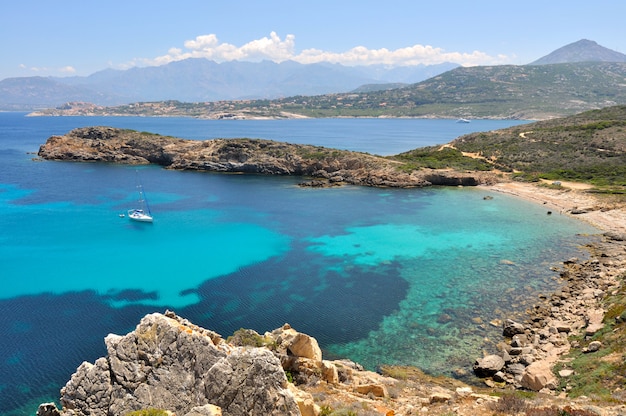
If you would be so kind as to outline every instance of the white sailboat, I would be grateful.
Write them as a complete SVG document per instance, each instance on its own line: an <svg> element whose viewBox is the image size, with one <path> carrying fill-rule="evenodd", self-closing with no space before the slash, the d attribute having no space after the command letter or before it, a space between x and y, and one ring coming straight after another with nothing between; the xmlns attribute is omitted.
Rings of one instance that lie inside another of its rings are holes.
<svg viewBox="0 0 626 416"><path fill-rule="evenodd" d="M130 220L141 222L153 222L153 217L151 212L141 184L138 179L138 186L139 198L138 202L140 207L134 209L128 210L128 216Z"/></svg>

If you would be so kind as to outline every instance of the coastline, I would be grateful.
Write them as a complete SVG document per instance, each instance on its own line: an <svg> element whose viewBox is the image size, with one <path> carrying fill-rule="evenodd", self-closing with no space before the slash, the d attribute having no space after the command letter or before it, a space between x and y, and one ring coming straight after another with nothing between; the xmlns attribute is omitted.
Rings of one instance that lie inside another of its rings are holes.
<svg viewBox="0 0 626 416"><path fill-rule="evenodd" d="M595 196L583 191L592 188L586 184L574 183L562 183L562 187L557 189L519 182L507 181L485 186L489 190L518 197L533 202L544 205L553 214L569 215L573 218L584 221L598 228L602 231L622 234L626 234L626 207L622 204L614 203L608 200L602 200Z"/></svg>
<svg viewBox="0 0 626 416"><path fill-rule="evenodd" d="M610 306L607 302L612 296L619 293L626 267L626 204L613 198L594 195L586 192L591 186L578 183L563 183L558 187L549 187L533 184L507 181L484 187L490 191L509 195L546 206L548 215L567 215L575 219L584 221L598 229L598 239L583 248L589 253L589 259L563 259L559 272L562 287L553 293L541 296L537 303L528 309L519 323L509 319L503 324L502 342L498 344L499 352L476 359L474 366L475 373L490 387L498 387L499 383L511 384L515 389L521 388L566 398L565 392L557 393L559 384L564 382L571 388L567 380L575 373L568 363L573 359L564 357L575 350L587 353L598 351L602 346L603 338L592 338L608 324L605 317ZM503 361L500 368L492 371L486 363L495 357ZM532 359L526 362L522 355L517 355L524 351L532 355ZM524 362L525 368L521 373L515 367Z"/></svg>

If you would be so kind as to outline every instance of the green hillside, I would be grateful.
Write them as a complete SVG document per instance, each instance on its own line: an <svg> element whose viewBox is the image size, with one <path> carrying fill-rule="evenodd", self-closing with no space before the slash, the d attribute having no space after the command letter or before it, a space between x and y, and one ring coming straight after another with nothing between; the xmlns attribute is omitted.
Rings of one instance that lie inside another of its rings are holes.
<svg viewBox="0 0 626 416"><path fill-rule="evenodd" d="M531 180L544 179L578 181L590 183L600 187L609 187L617 190L626 186L626 106L615 106L599 110L594 110L563 118L526 124L495 131L469 134L459 138L450 143L450 147L443 149L434 147L415 150L398 155L393 158L415 165L426 165L434 158L442 159L445 153L446 166L459 169L468 169L473 164L479 163L482 168L496 169L513 173L521 179ZM474 157L463 157L464 153Z"/></svg>
<svg viewBox="0 0 626 416"><path fill-rule="evenodd" d="M356 94L339 94L310 97L293 97L275 101L285 110L312 116L370 116L441 117L542 119L574 114L585 110L626 103L626 63L576 63L532 66L501 66L458 68L417 84L397 89Z"/></svg>

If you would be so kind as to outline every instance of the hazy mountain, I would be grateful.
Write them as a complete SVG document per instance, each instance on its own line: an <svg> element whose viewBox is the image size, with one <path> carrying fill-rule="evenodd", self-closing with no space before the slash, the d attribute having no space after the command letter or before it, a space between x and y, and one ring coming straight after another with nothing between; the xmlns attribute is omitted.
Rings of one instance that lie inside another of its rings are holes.
<svg viewBox="0 0 626 416"><path fill-rule="evenodd" d="M37 77L11 78L0 81L0 109L16 110L58 106L69 101L83 101L103 105L116 105L134 102L173 100L185 102L196 102L247 99L270 99L288 96L349 92L365 84L408 83L418 82L459 66L451 63L429 66L424 65L390 68L380 65L349 67L337 64L322 63L306 65L291 61L279 63L267 61L253 63L236 61L220 63L204 59L189 59L155 67L134 68L127 70L103 70L86 77L46 78Z"/></svg>
<svg viewBox="0 0 626 416"><path fill-rule="evenodd" d="M564 63L591 62L626 62L626 55L604 47L591 40L584 39L579 41L566 45L539 59L528 65L540 65Z"/></svg>
<svg viewBox="0 0 626 416"><path fill-rule="evenodd" d="M55 106L66 102L75 101L101 102L107 104L114 104L123 102L122 98L110 96L107 94L79 85L68 85L52 78L38 77L26 77L24 78L8 78L0 81L0 110L18 111Z"/></svg>

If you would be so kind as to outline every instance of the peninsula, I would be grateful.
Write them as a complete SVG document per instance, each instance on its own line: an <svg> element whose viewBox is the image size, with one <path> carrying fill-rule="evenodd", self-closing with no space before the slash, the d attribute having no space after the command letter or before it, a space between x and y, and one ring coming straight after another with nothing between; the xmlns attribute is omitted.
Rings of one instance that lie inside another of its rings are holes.
<svg viewBox="0 0 626 416"><path fill-rule="evenodd" d="M324 186L344 184L385 187L417 187L435 185L473 185L495 183L494 175L488 172L464 172L445 169L408 169L406 162L358 152L256 139L218 139L202 141L182 139L110 127L88 127L73 130L65 135L50 137L38 152L40 157L50 160L65 160L89 162L109 162L131 164L157 164L169 169L276 175L293 175L314 179L303 184L315 186Z"/></svg>

